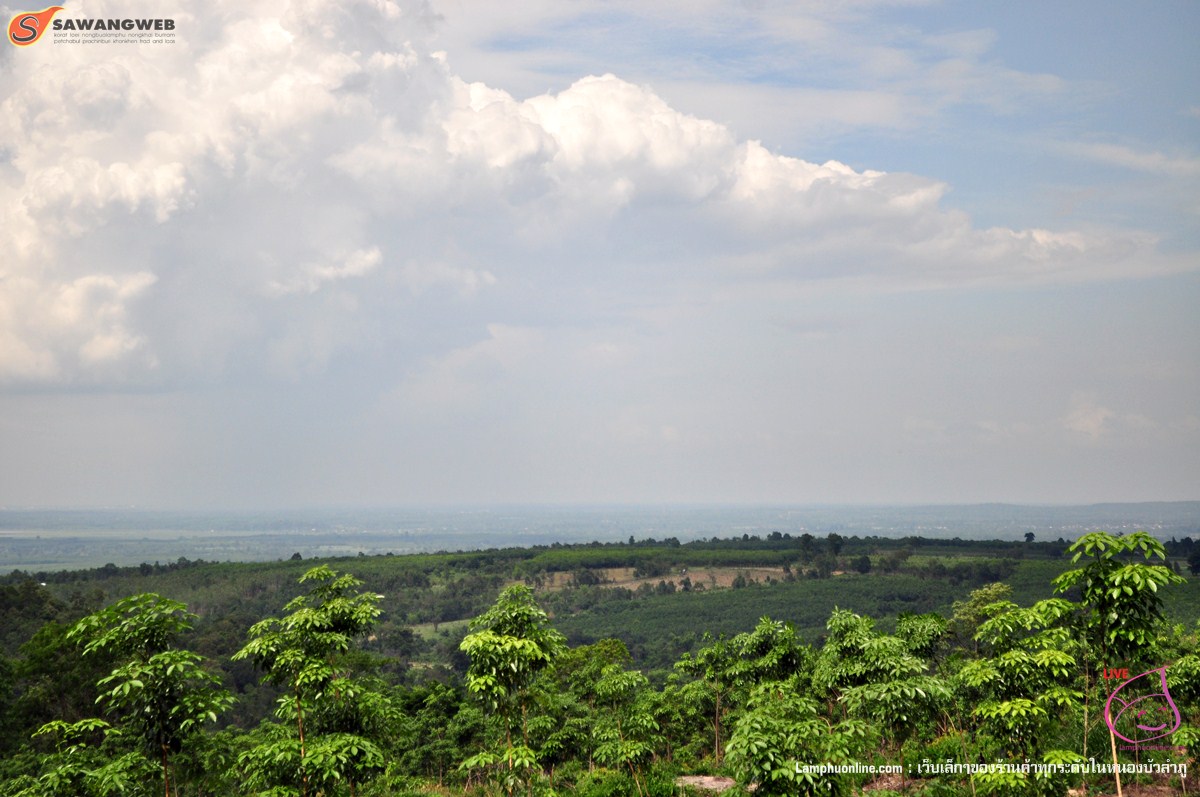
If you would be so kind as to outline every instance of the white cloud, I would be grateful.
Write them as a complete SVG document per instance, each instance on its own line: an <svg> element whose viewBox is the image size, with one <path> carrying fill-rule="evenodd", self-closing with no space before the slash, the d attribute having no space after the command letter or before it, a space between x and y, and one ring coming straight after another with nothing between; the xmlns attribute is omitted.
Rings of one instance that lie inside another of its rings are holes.
<svg viewBox="0 0 1200 797"><path fill-rule="evenodd" d="M1115 434L1120 433L1135 437L1141 437L1154 432L1160 428L1160 424L1143 414L1135 412L1120 412L1099 403L1095 396L1085 393L1077 393L1072 398L1070 408L1063 420L1063 425L1067 430L1093 441L1105 440Z"/></svg>
<svg viewBox="0 0 1200 797"><path fill-rule="evenodd" d="M201 12L179 5L160 11L179 19L176 48L47 47L7 58L0 96L0 135L7 157L0 175L0 251L12 254L0 272L0 368L8 382L121 384L252 372L310 373L349 353L388 351L405 363L496 340L482 330L540 325L539 315L568 317L581 326L638 324L645 314L706 301L740 283L790 285L830 279L886 291L960 286L1054 284L1170 273L1196 268L1186 257L1159 254L1153 237L1135 232L979 229L965 214L942 206L949 186L936 179L794 158L737 136L724 124L679 111L651 89L611 75L581 76L564 89L519 100L499 88L454 76L454 56L432 51L431 8L420 2L307 0L280 6L219 2ZM933 76L961 92L977 92L986 34L923 43L947 67ZM875 52L872 68L899 83L922 69L886 47ZM792 32L831 47L824 11L797 12ZM437 322L455 328L447 338L419 333ZM102 8L81 3L72 14Z"/></svg>
<svg viewBox="0 0 1200 797"><path fill-rule="evenodd" d="M742 135L791 145L848 131L909 130L935 120L955 108L971 106L1002 113L1021 113L1064 96L1069 84L1054 75L1006 68L993 53L997 32L980 28L929 33L894 21L894 7L926 3L669 3L641 4L621 2L527 3L519 10L445 0L436 5L448 21L439 35L464 75L473 80L498 80L520 98L541 94L550 86L564 88L569 75L612 71L611 64L621 63L621 75L635 83L652 83L661 95L693 114L731 124Z"/></svg>
<svg viewBox="0 0 1200 797"><path fill-rule="evenodd" d="M1113 410L1097 404L1093 398L1086 396L1076 396L1072 401L1072 406L1063 421L1066 429L1094 440L1102 437L1109 429L1116 414Z"/></svg>
<svg viewBox="0 0 1200 797"><path fill-rule="evenodd" d="M286 282L272 281L267 285L268 293L277 295L301 292L311 294L320 289L322 285L352 278L364 276L376 270L382 259L381 251L376 247L365 250L358 250L329 262L305 265L295 277Z"/></svg>
<svg viewBox="0 0 1200 797"><path fill-rule="evenodd" d="M1147 152L1120 145L1103 143L1087 143L1077 142L1060 146L1062 151L1070 155L1136 171L1175 177L1194 177L1200 174L1200 157L1190 156L1172 156L1156 151Z"/></svg>
<svg viewBox="0 0 1200 797"><path fill-rule="evenodd" d="M17 276L0 275L0 382L35 382L62 379L72 382L82 379L120 380L130 376L121 364L136 357L138 367L152 369L156 364L155 358L146 349L146 338L130 326L129 307L149 290L156 280L148 271L123 275L93 274L65 282L42 282Z"/></svg>

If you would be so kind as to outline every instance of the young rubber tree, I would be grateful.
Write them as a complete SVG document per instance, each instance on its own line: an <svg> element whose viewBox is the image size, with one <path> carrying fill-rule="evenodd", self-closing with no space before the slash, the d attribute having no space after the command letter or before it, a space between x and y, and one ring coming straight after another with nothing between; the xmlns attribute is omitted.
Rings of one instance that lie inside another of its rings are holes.
<svg viewBox="0 0 1200 797"><path fill-rule="evenodd" d="M897 626L903 637L875 633L873 619L835 608L826 624L830 634L814 665L812 680L815 693L829 701L831 714L838 703L844 705L851 716L871 720L882 733L881 741L897 743L913 731L918 722L933 716L939 705L949 697L949 686L939 677L928 673L928 664L913 651L927 648L931 650L945 625L932 617L903 619Z"/></svg>
<svg viewBox="0 0 1200 797"><path fill-rule="evenodd" d="M188 612L184 604L149 593L128 597L77 622L66 636L82 645L84 656L112 655L121 664L98 683L101 693L97 701L135 737L140 739L146 752L160 763L164 795L170 797L175 780L172 770L172 759L181 749L186 738L207 721L215 721L232 703L232 697L221 686L218 678L204 669L202 656L172 647L178 635L189 629L196 616Z"/></svg>
<svg viewBox="0 0 1200 797"><path fill-rule="evenodd" d="M464 751L474 746L484 729L484 718L481 709L471 701L464 700L460 690L435 682L404 692L404 718L401 723L397 740L396 768L403 772L416 773L436 781L439 787L443 786L447 773L451 772L465 756Z"/></svg>
<svg viewBox="0 0 1200 797"><path fill-rule="evenodd" d="M1077 587L1087 611L1086 625L1092 642L1104 663L1139 659L1153 649L1159 627L1163 621L1161 587L1186 581L1163 564L1146 564L1151 559L1166 560L1166 551L1162 544L1147 533L1139 531L1125 536L1116 536L1103 532L1090 533L1078 539L1069 549L1074 564L1086 557L1089 561L1082 567L1065 572L1053 581L1056 591L1063 593Z"/></svg>
<svg viewBox="0 0 1200 797"><path fill-rule="evenodd" d="M463 767L472 768L501 764L506 770L507 790L511 793L517 782L528 777L537 764L537 757L529 745L528 713L532 687L537 676L552 664L565 649L565 638L549 624L549 617L537 604L530 589L524 585L514 585L505 589L488 611L471 621L472 632L463 639L460 647L471 659L467 675L468 690L480 698L488 709L500 718L506 747L500 755L484 752L465 761ZM513 729L519 729L522 743L514 744Z"/></svg>
<svg viewBox="0 0 1200 797"><path fill-rule="evenodd" d="M1084 566L1065 572L1054 580L1055 590L1063 594L1078 588L1085 613L1083 624L1093 652L1092 661L1084 660L1085 692L1084 716L1085 754L1088 720L1094 692L1099 688L1098 681L1091 677L1094 663L1104 667L1120 664L1127 668L1153 657L1159 631L1163 624L1163 604L1158 588L1186 581L1163 564L1147 564L1151 559L1166 560L1166 550L1160 542L1145 532L1140 531L1124 536L1115 536L1105 532L1094 532L1080 537L1068 550L1074 563L1088 559ZM1114 766L1117 762L1116 741L1110 726L1110 746ZM1116 774L1117 789L1121 790L1120 776Z"/></svg>
<svg viewBox="0 0 1200 797"><path fill-rule="evenodd" d="M611 665L627 665L632 658L625 644L621 640L609 638L591 644L564 650L542 680L538 696L539 713L530 719L529 728L543 766L553 767L571 760L586 761L590 766L593 762L593 733L597 699L597 685L605 668Z"/></svg>
<svg viewBox="0 0 1200 797"><path fill-rule="evenodd" d="M829 766L847 765L861 755L870 742L871 731L864 721L852 719L832 724L819 714L817 702L803 694L800 685L791 680L765 682L751 689L744 711L736 722L728 744L729 761L736 769L739 781L746 787L756 784L755 795L781 795L810 797L847 794L850 786L845 777L827 772Z"/></svg>
<svg viewBox="0 0 1200 797"><path fill-rule="evenodd" d="M722 758L723 723L729 710L729 697L737 682L737 667L739 663L734 654L729 640L722 635L714 640L707 632L703 640L710 643L698 650L695 654L685 653L675 665L675 669L696 679L686 690L691 693L699 691L711 702L711 721L713 741L713 755L715 763L719 765ZM699 695L688 695L693 698Z"/></svg>
<svg viewBox="0 0 1200 797"><path fill-rule="evenodd" d="M324 791L341 782L352 783L383 767L383 755L375 743L356 733L326 733L310 739L309 716L315 713L337 713L337 703L365 704L367 692L349 678L347 655L354 641L372 631L381 613L377 605L382 595L359 591L362 581L323 565L307 571L298 581L312 589L285 605L286 617L265 619L250 628L251 641L232 657L236 660L249 659L266 672L265 680L288 689L277 714L295 727L295 737L273 734L239 759L261 779L297 788L302 797Z"/></svg>
<svg viewBox="0 0 1200 797"><path fill-rule="evenodd" d="M1073 710L1083 696L1075 687L1079 668L1077 656L1079 648L1069 625L1074 605L1063 599L1046 599L1024 609L1006 601L997 602L984 610L991 617L980 625L976 637L993 655L970 661L955 676L963 702L976 706L971 713L994 738L1004 740L1008 754L1014 758L1042 753L1048 737L1045 729L1056 719Z"/></svg>
<svg viewBox="0 0 1200 797"><path fill-rule="evenodd" d="M798 675L810 677L814 657L811 648L802 641L791 624L762 616L753 631L737 635L730 641L730 648L735 658L731 668L735 684L744 691L757 684L767 681L783 681Z"/></svg>
<svg viewBox="0 0 1200 797"><path fill-rule="evenodd" d="M121 732L103 720L94 718L72 723L57 720L43 725L33 736L53 740L55 751L41 758L41 772L37 777L26 775L4 783L2 793L16 797L105 797L119 795L148 795L156 792L145 787L147 783L153 783L157 775L155 763L139 751L131 752L121 742Z"/></svg>
<svg viewBox="0 0 1200 797"><path fill-rule="evenodd" d="M651 702L645 699L650 683L640 671L626 671L616 663L604 668L602 675L596 685L596 697L599 708L593 733L597 743L595 758L605 765L628 768L640 796L647 793L640 773L642 766L653 754L659 738L659 727L654 718Z"/></svg>

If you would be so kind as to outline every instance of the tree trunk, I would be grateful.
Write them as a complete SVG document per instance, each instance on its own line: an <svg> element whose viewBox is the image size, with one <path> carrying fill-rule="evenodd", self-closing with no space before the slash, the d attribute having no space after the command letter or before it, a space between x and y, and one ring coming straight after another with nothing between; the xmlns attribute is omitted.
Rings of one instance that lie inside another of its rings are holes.
<svg viewBox="0 0 1200 797"><path fill-rule="evenodd" d="M721 764L720 733L721 696L718 689L715 694L714 731L714 756L716 764Z"/></svg>
<svg viewBox="0 0 1200 797"><path fill-rule="evenodd" d="M303 721L303 713L301 697L298 686L294 691L296 701L297 721L300 757L301 793L302 797L307 797L307 775L304 766L306 752L305 747L305 741Z"/></svg>
<svg viewBox="0 0 1200 797"><path fill-rule="evenodd" d="M1085 687L1084 694L1082 755L1085 760L1088 756L1088 739L1089 729L1088 724L1089 716L1091 681L1086 646L1083 653ZM1085 773L1082 777L1083 794L1088 794L1088 774Z"/></svg>
<svg viewBox="0 0 1200 797"><path fill-rule="evenodd" d="M161 749L161 754L165 797L171 797L169 770L169 761L168 757L169 749L165 743L160 745Z"/></svg>
<svg viewBox="0 0 1200 797"><path fill-rule="evenodd" d="M1116 744L1115 743L1115 733L1111 727L1109 727L1110 742L1113 764L1113 772L1116 784L1117 793L1117 797L1123 797L1122 787L1119 768Z"/></svg>

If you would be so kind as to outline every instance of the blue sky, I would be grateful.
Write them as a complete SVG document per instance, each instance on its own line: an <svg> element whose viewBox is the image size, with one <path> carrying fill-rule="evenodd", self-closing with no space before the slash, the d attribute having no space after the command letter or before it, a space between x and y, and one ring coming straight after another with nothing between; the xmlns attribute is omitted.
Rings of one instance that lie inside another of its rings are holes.
<svg viewBox="0 0 1200 797"><path fill-rule="evenodd" d="M1035 224L1049 213L1079 212L1078 203L1107 223L1156 227L1176 235L1194 235L1194 223L1180 231L1179 207L1151 196L1162 183L1139 179L1148 170L1159 176L1175 161L1195 177L1200 110L1194 86L1200 81L1200 60L1194 56L1200 12L1192 2L1166 2L1140 6L1111 2L977 4L958 2L898 3L743 3L709 4L712 13L698 14L684 6L658 13L623 4L543 4L557 13L540 28L505 21L506 12L474 35L469 63L479 80L495 72L497 60L508 65L516 94L568 86L581 73L620 71L625 78L647 83L679 107L690 105L780 152L815 159L832 157L859 168L909 171L944 180L953 187L955 204L969 210L980 224ZM706 103L703 84L777 89L750 112L724 116L719 103ZM792 114L804 114L804 97L815 90L854 104L854 122L819 114L790 125ZM447 20L481 15L478 3L444 5ZM779 19L820 29L819 33L789 36ZM1139 194L1137 202L1115 202L1110 194L1122 187ZM795 109L779 108L791 90ZM1162 226L1164 213L1177 218Z"/></svg>
<svg viewBox="0 0 1200 797"><path fill-rule="evenodd" d="M1193 3L691 2L353 2L155 4L178 23L175 46L51 44L0 52L0 311L0 506L217 507L535 502L1042 503L1195 499L1200 477L1200 137L1200 11ZM62 16L142 16L133 0L79 0Z"/></svg>

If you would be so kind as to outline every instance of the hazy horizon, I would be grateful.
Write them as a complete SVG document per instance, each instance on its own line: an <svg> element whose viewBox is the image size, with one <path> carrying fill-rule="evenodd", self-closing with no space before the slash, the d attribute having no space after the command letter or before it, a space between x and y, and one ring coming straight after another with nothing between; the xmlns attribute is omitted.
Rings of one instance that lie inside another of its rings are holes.
<svg viewBox="0 0 1200 797"><path fill-rule="evenodd" d="M859 536L1021 540L1031 531L1039 541L1070 540L1090 531L1146 531L1163 539L1200 535L1200 501L1056 507L995 504L967 506L866 507L824 506L558 506L227 511L83 510L0 510L0 571L18 569L32 572L187 559L213 561L255 561L281 559L299 552L304 558L414 553L562 544L674 538L681 541L749 535L765 537L772 533Z"/></svg>

